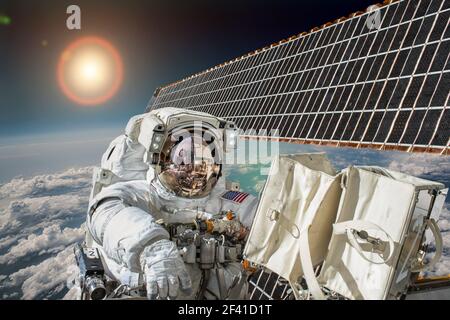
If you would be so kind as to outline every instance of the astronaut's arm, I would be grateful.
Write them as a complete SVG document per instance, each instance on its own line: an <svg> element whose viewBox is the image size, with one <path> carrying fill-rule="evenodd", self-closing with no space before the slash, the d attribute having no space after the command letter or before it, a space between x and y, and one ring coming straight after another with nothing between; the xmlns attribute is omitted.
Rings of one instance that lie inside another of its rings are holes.
<svg viewBox="0 0 450 320"><path fill-rule="evenodd" d="M180 289L188 293L191 289L191 280L186 270L182 259L175 244L169 240L169 234L163 227L156 223L154 217L140 208L126 205L120 199L112 197L102 200L88 219L88 227L94 240L101 245L105 253L118 264L125 266L134 272L144 273L146 282L147 294L150 299L172 297L176 297Z"/></svg>
<svg viewBox="0 0 450 320"><path fill-rule="evenodd" d="M126 205L119 197L111 197L100 200L95 208L95 210L91 209L87 222L87 226L93 238L103 249L106 255L117 263L126 267L133 272L141 272L140 255L146 247L160 240L169 239L169 234L163 227L156 223L154 217L140 208Z"/></svg>

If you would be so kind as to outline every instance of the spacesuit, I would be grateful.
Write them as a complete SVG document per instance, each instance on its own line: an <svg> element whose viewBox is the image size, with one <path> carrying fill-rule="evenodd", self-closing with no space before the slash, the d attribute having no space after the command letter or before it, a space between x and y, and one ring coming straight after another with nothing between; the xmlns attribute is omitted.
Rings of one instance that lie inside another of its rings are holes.
<svg viewBox="0 0 450 320"><path fill-rule="evenodd" d="M236 183L225 183L222 173L224 154L236 147L237 131L233 123L203 113L173 108L163 108L131 118L123 135L113 140L102 158L101 167L94 170L93 185L86 224L87 233L86 242L87 247L97 248L104 266L107 279L117 283L111 290L116 297L124 294L142 296L152 299L244 299L247 292L247 272L242 263L243 245L257 207L257 198L241 191Z"/></svg>

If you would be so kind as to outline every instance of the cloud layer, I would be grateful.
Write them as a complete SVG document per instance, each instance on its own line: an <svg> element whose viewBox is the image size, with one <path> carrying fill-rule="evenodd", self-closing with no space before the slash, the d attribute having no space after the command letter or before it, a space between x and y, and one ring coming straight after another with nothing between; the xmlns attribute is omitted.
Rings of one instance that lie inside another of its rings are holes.
<svg viewBox="0 0 450 320"><path fill-rule="evenodd" d="M81 225L84 221L90 189L92 168L88 167L77 169L70 169L64 172L46 175L41 175L30 178L16 178L7 183L0 186L0 263L0 298L46 299L62 297L67 290L66 281L75 263L72 252L72 244L84 239L84 232Z"/></svg>
<svg viewBox="0 0 450 320"><path fill-rule="evenodd" d="M40 255L62 251L67 246L75 242L81 241L84 235L84 234L81 228L65 228L61 231L61 226L57 224L54 224L45 228L40 235L32 234L25 238L19 240L17 244L11 248L8 252L0 257L0 264L13 264L22 258L30 254L36 254Z"/></svg>

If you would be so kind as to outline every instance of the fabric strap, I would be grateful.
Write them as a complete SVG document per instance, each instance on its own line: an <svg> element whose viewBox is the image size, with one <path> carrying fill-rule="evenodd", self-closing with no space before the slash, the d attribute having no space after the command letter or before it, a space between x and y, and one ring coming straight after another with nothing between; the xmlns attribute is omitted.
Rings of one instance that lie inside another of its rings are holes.
<svg viewBox="0 0 450 320"><path fill-rule="evenodd" d="M309 230L311 226L310 225L300 233L299 242L300 240L300 259L302 267L304 273L303 277L304 277L307 283L309 291L316 300L326 300L325 296L322 291L318 282L315 274L310 252L309 239ZM296 289L291 284L297 299Z"/></svg>
<svg viewBox="0 0 450 320"><path fill-rule="evenodd" d="M310 225L300 233L299 242L300 240L300 260L304 274L303 276L308 286L308 289L312 296L317 300L324 300L326 298L321 289L315 274L310 252L309 239L309 230L311 226ZM333 234L343 234L347 235L351 244L364 259L370 262L379 264L379 262L368 259L364 254L359 244L356 240L354 233L349 231L357 229L362 230L380 230L386 234L388 238L389 248L389 253L388 257L383 259L381 263L385 263L391 259L394 249L394 243L390 236L380 227L375 224L361 220L352 220L339 223L333 225ZM292 285L296 299L299 294ZM352 236L349 236L350 232Z"/></svg>
<svg viewBox="0 0 450 320"><path fill-rule="evenodd" d="M388 233L379 226L373 223L363 220L352 220L333 224L333 234L339 235L346 234L349 241L351 245L359 254L362 258L371 263L378 264L383 264L388 262L392 257L395 249L394 242ZM389 253L387 257L381 257L381 261L371 259L366 255L362 249L360 244L357 240L354 231L367 231L369 230L376 230L380 231L385 234L388 240L389 247L384 249L384 253L388 250Z"/></svg>

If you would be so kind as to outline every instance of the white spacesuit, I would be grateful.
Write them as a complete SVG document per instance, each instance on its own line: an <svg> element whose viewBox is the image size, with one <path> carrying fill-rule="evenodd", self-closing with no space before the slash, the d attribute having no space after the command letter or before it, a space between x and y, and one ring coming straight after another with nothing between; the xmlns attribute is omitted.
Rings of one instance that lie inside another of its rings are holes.
<svg viewBox="0 0 450 320"><path fill-rule="evenodd" d="M163 108L131 118L124 133L112 142L102 158L101 167L94 171L93 186L86 225L87 229L86 246L98 249L105 269L105 278L121 285L111 288L115 297L125 294L145 295L150 299L180 298L185 299L244 299L247 291L247 273L242 265L242 254L245 237L255 214L257 200L254 196L240 191L237 184L226 184L222 175L223 154L236 146L236 129L233 123L203 113L173 108Z"/></svg>

